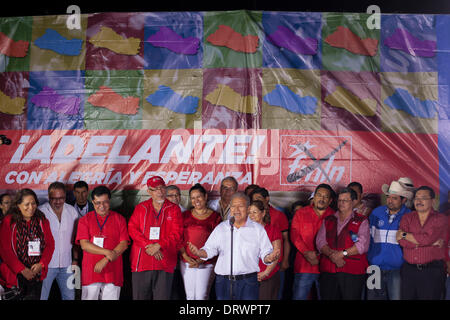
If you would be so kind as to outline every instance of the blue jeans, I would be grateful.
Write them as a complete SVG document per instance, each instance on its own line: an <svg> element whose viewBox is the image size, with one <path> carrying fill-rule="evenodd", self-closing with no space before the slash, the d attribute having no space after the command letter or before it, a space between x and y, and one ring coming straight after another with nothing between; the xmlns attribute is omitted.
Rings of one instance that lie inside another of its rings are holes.
<svg viewBox="0 0 450 320"><path fill-rule="evenodd" d="M67 268L49 268L48 273L46 277L43 281L41 295L41 300L48 300L48 298L53 282L56 278L61 294L62 300L74 300L75 296L75 292L74 288L69 288L68 281L69 277L73 276L72 272L67 273Z"/></svg>
<svg viewBox="0 0 450 320"><path fill-rule="evenodd" d="M380 289L371 289L367 288L367 300L400 300L401 294L401 280L400 269L395 270L381 270L381 278L380 282L381 286Z"/></svg>
<svg viewBox="0 0 450 320"><path fill-rule="evenodd" d="M215 287L217 300L258 300L259 296L259 284L257 280L257 275L255 275L241 280L237 280L231 281L225 276L220 275L216 275ZM232 292L233 298L230 297L230 282L232 282Z"/></svg>
<svg viewBox="0 0 450 320"><path fill-rule="evenodd" d="M296 273L295 275L293 289L293 295L292 300L307 300L309 294L313 284L317 285L316 286L318 297L320 300L319 284L318 280L319 278L319 274L309 273Z"/></svg>

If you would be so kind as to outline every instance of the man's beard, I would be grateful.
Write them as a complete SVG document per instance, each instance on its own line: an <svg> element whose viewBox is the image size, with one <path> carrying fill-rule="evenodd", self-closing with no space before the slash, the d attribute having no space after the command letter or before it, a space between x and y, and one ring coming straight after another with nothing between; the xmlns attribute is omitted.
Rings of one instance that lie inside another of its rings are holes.
<svg viewBox="0 0 450 320"><path fill-rule="evenodd" d="M387 206L390 212L391 211L396 212L400 210L401 207L398 207L398 208L394 206L391 206L387 205Z"/></svg>
<svg viewBox="0 0 450 320"><path fill-rule="evenodd" d="M327 207L325 203L324 202L320 203L320 201L316 206L315 204L316 209L321 210L325 210Z"/></svg>

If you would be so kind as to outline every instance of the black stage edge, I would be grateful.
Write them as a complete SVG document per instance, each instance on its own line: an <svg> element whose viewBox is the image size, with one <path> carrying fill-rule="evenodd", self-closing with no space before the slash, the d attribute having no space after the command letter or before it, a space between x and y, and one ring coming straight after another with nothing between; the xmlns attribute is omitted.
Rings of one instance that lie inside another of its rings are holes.
<svg viewBox="0 0 450 320"><path fill-rule="evenodd" d="M170 11L213 11L236 10L290 11L309 12L365 12L370 5L378 5L383 13L440 14L450 14L450 0L430 0L422 1L400 0L319 0L217 0L210 1L196 0L152 0L138 1L134 0L118 1L93 0L89 1L84 0L56 1L42 0L30 2L16 2L4 0L0 8L0 17L26 16L49 15L66 14L67 7L73 4L79 6L82 13L109 12L147 12Z"/></svg>

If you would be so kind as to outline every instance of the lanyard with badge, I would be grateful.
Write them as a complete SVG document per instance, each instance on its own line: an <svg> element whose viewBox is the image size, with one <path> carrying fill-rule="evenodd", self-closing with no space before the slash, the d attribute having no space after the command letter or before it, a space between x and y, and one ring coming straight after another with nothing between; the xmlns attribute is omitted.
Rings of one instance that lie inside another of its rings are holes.
<svg viewBox="0 0 450 320"><path fill-rule="evenodd" d="M162 219L161 219L158 227L150 227L149 238L151 240L159 240L160 238L160 227L163 220L164 220L165 212L164 213ZM159 219L159 217L163 209L164 205L163 205L156 216L156 221L160 220Z"/></svg>
<svg viewBox="0 0 450 320"><path fill-rule="evenodd" d="M40 256L41 254L41 242L39 238L35 238L34 240L29 240L28 243L28 255L29 257L34 256ZM31 234L30 234L31 236L33 235Z"/></svg>
<svg viewBox="0 0 450 320"><path fill-rule="evenodd" d="M104 247L104 239L107 238L103 235L103 231L102 231L109 217L109 213L107 216L104 221L102 225L100 225L100 223L96 212L95 211L95 215L98 227L99 227L100 231L98 235L93 237L93 243L98 246L102 248Z"/></svg>
<svg viewBox="0 0 450 320"><path fill-rule="evenodd" d="M41 255L40 244L40 239L34 239L36 240L32 240L28 241L28 256L39 256Z"/></svg>

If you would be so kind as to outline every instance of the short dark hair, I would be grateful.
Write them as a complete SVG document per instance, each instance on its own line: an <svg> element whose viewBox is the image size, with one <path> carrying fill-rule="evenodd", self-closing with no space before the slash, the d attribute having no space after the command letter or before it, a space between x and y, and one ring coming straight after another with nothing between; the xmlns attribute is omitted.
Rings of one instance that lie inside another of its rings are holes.
<svg viewBox="0 0 450 320"><path fill-rule="evenodd" d="M12 200L12 196L11 195L7 193L4 193L0 195L0 205L3 201L3 200L6 196L10 196Z"/></svg>
<svg viewBox="0 0 450 320"><path fill-rule="evenodd" d="M414 197L412 198L415 198L417 192L421 190L425 190L429 192L431 199L435 199L435 192L431 187L427 186L421 186L415 190L414 193Z"/></svg>
<svg viewBox="0 0 450 320"><path fill-rule="evenodd" d="M191 192L195 190L197 190L203 194L204 195L208 194L207 193L206 190L200 183L196 183L195 185L190 188L189 193L189 197L191 193Z"/></svg>
<svg viewBox="0 0 450 320"><path fill-rule="evenodd" d="M89 190L88 184L84 181L78 181L74 184L73 188L75 189L78 188L87 188L85 189Z"/></svg>
<svg viewBox="0 0 450 320"><path fill-rule="evenodd" d="M105 186L101 185L103 186L98 186L94 188L91 194L92 199L94 200L95 197L99 197L102 195L107 194L109 199L111 199L111 193L109 189Z"/></svg>
<svg viewBox="0 0 450 320"><path fill-rule="evenodd" d="M351 199L352 200L357 200L357 193L352 189L348 187L346 187L339 191L338 195L344 194L346 193L350 193Z"/></svg>
<svg viewBox="0 0 450 320"><path fill-rule="evenodd" d="M48 188L48 192L50 192L52 190L59 189L64 191L65 192L66 192L66 188L64 183L58 181L54 181L56 182L51 183Z"/></svg>
<svg viewBox="0 0 450 320"><path fill-rule="evenodd" d="M258 194L259 194L264 198L265 198L269 197L269 193L267 189L260 187L254 190L253 191L250 195L251 198L253 198L253 195Z"/></svg>
<svg viewBox="0 0 450 320"><path fill-rule="evenodd" d="M347 188L357 187L360 191L362 194L363 192L363 187L361 183L355 181L350 183L347 186Z"/></svg>
<svg viewBox="0 0 450 320"><path fill-rule="evenodd" d="M256 189L260 187L259 186L255 184L250 184L245 188L244 193L248 194L246 193L250 190L251 191L248 195L252 194L250 193L252 192Z"/></svg>
<svg viewBox="0 0 450 320"><path fill-rule="evenodd" d="M314 192L314 194L320 189L324 189L328 190L330 194L330 198L334 198L335 197L335 193L331 186L329 184L321 183L323 184L319 184L316 188Z"/></svg>
<svg viewBox="0 0 450 320"><path fill-rule="evenodd" d="M180 188L178 186L174 185L170 185L166 186L166 192L171 190L175 190L179 193L181 193Z"/></svg>

